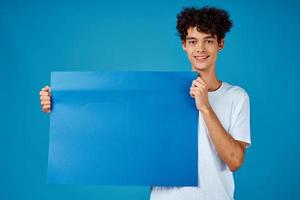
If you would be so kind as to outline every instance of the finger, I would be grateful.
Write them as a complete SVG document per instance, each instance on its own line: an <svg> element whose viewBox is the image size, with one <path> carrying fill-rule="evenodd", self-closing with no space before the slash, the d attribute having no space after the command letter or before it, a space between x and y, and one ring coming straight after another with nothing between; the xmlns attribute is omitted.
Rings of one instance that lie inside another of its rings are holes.
<svg viewBox="0 0 300 200"><path fill-rule="evenodd" d="M195 96L193 92L191 90L190 92L190 96L194 98Z"/></svg>
<svg viewBox="0 0 300 200"><path fill-rule="evenodd" d="M44 91L49 91L50 89L50 87L48 85L43 88L41 89Z"/></svg>
<svg viewBox="0 0 300 200"><path fill-rule="evenodd" d="M196 87L200 87L205 89L206 88L206 84L200 80L201 81L197 80L195 81L199 83L200 84Z"/></svg>
<svg viewBox="0 0 300 200"><path fill-rule="evenodd" d="M190 93L191 92L195 95L193 96L199 97L197 96L205 95L206 92L207 94L207 90L205 88L199 87L193 87L190 89Z"/></svg>
<svg viewBox="0 0 300 200"><path fill-rule="evenodd" d="M50 113L51 110L49 109L43 109L43 112L48 113Z"/></svg>
<svg viewBox="0 0 300 200"><path fill-rule="evenodd" d="M41 96L45 95L43 96L50 96L50 93L45 91L40 91L39 95L40 94Z"/></svg>
<svg viewBox="0 0 300 200"><path fill-rule="evenodd" d="M41 91L46 92L48 92L50 97L51 95L51 88L49 86L45 86L45 87L41 89Z"/></svg>
<svg viewBox="0 0 300 200"><path fill-rule="evenodd" d="M198 81L194 80L192 82L192 86L195 87L201 87L202 84Z"/></svg>
<svg viewBox="0 0 300 200"><path fill-rule="evenodd" d="M200 87L193 87L189 90L194 92L196 93L199 93L203 91L204 89Z"/></svg>
<svg viewBox="0 0 300 200"><path fill-rule="evenodd" d="M200 77L199 76L196 80L205 85L206 85L206 82Z"/></svg>
<svg viewBox="0 0 300 200"><path fill-rule="evenodd" d="M200 82L195 80L194 80L192 84L192 87L197 88L204 88L204 89L207 87Z"/></svg>
<svg viewBox="0 0 300 200"><path fill-rule="evenodd" d="M200 91L197 89L194 88L190 89L190 95L193 97L198 97L200 95Z"/></svg>
<svg viewBox="0 0 300 200"><path fill-rule="evenodd" d="M40 100L51 100L51 97L49 96L42 95L40 98Z"/></svg>
<svg viewBox="0 0 300 200"><path fill-rule="evenodd" d="M41 101L41 105L51 105L51 101L46 101L48 100L45 101Z"/></svg>
<svg viewBox="0 0 300 200"><path fill-rule="evenodd" d="M42 109L43 107L43 110L49 110L51 107L51 105L43 105Z"/></svg>
<svg viewBox="0 0 300 200"><path fill-rule="evenodd" d="M46 88L49 92L51 97L51 87L47 86L46 87Z"/></svg>
<svg viewBox="0 0 300 200"><path fill-rule="evenodd" d="M51 87L47 86L46 87L46 88L49 92L50 97L51 95Z"/></svg>

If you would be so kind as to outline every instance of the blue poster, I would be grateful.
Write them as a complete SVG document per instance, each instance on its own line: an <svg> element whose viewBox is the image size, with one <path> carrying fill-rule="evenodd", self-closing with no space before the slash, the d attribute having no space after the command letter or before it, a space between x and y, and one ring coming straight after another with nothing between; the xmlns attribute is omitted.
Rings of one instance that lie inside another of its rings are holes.
<svg viewBox="0 0 300 200"><path fill-rule="evenodd" d="M194 99L190 96L189 91L192 81L197 77L195 72L144 72L51 72L52 110L50 117L50 131L48 165L48 182L56 184L105 185L173 186L198 186L198 148L197 143L198 112L196 108Z"/></svg>

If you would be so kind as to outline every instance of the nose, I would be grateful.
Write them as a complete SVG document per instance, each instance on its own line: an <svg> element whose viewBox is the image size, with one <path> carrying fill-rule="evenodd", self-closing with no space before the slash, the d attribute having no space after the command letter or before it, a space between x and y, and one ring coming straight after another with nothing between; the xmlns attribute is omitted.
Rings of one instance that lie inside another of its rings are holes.
<svg viewBox="0 0 300 200"><path fill-rule="evenodd" d="M196 49L197 53L200 53L205 51L204 44L203 46L202 42L198 42L196 46Z"/></svg>

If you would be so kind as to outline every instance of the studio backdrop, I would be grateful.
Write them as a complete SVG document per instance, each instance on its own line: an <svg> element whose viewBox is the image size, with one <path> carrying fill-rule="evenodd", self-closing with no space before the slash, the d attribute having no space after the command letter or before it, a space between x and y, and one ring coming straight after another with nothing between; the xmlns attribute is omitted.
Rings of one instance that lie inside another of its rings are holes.
<svg viewBox="0 0 300 200"><path fill-rule="evenodd" d="M300 82L299 75L300 69L299 48L300 22L299 18L300 2L291 0L281 1L223 1L219 0L197 1L193 0L187 1L132 1L33 1L1 0L0 5L0 74L1 90L0 169L1 173L0 186L0 199L6 200L63 199L88 199L132 200L149 199L150 187L144 186L59 185L47 183L49 132L50 116L41 112L39 90L50 83L50 72L55 71L95 71L99 70L120 71L191 71L191 67L181 45L176 29L176 15L183 7L208 5L220 7L228 10L234 23L232 30L226 37L225 46L218 58L217 71L221 80L243 87L249 93L251 108L251 147L247 149L244 165L235 174L235 199L299 199L300 162L299 155L300 126L299 119L300 107L299 88Z"/></svg>

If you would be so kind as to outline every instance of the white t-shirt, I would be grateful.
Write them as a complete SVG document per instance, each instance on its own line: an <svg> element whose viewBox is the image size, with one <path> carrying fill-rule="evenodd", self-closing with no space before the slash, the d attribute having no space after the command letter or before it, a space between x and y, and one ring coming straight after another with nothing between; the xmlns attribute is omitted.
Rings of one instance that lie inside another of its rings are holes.
<svg viewBox="0 0 300 200"><path fill-rule="evenodd" d="M201 113L199 111L198 138L198 165L199 183L198 187L152 187L150 200L225 200L233 199L234 191L234 182L233 175L226 163L221 160L210 138L210 136ZM215 91L208 93L209 102L225 130L237 140L245 142L250 145L250 107L248 93L240 87L231 85L223 81L221 87Z"/></svg>

